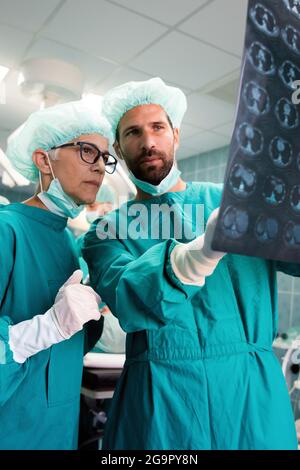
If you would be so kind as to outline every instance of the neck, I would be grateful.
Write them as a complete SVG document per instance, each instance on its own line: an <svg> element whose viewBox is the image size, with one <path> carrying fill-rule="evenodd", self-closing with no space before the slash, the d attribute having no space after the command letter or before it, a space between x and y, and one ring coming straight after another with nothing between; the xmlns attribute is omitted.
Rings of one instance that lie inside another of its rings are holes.
<svg viewBox="0 0 300 470"><path fill-rule="evenodd" d="M186 182L185 182L180 178L179 178L176 184L171 188L167 191L168 193L172 192L176 192L183 191L186 189ZM141 190L140 188L136 187L137 191L137 194L135 198L136 201L148 199L152 199L160 196L154 196Z"/></svg>
<svg viewBox="0 0 300 470"><path fill-rule="evenodd" d="M23 200L23 204L27 204L26 205L35 207L43 209L49 211L49 210L37 196L38 195L35 195L30 198L24 201Z"/></svg>

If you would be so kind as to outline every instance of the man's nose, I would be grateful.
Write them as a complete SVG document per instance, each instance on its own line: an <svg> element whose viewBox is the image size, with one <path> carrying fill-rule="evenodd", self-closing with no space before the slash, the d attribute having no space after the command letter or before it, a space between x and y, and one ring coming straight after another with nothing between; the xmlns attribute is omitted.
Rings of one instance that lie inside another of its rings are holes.
<svg viewBox="0 0 300 470"><path fill-rule="evenodd" d="M154 137L151 132L144 131L141 137L140 144L142 149L147 151L152 150L156 147L156 145Z"/></svg>

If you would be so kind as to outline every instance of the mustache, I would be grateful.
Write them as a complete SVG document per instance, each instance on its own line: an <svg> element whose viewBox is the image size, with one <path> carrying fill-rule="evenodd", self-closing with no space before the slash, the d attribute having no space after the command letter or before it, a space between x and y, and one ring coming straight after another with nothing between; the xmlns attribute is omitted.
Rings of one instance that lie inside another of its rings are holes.
<svg viewBox="0 0 300 470"><path fill-rule="evenodd" d="M144 159L148 157L158 157L164 160L166 156L165 153L155 149L151 149L149 150L145 150L139 155L138 160L139 162Z"/></svg>

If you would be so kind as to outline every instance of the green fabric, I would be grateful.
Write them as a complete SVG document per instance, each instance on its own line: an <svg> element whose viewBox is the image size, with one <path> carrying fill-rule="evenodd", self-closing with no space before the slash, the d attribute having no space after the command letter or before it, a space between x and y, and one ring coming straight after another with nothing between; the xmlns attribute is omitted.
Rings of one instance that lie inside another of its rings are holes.
<svg viewBox="0 0 300 470"><path fill-rule="evenodd" d="M70 339L57 344L27 359L24 364L14 362L8 343L8 325L18 323L45 312L52 306L58 290L78 266L77 252L74 240L66 225L67 220L48 211L18 203L0 207L0 346L3 353L0 362L0 449L76 449L78 436L79 404L84 346L85 329L79 332Z"/></svg>
<svg viewBox="0 0 300 470"><path fill-rule="evenodd" d="M127 332L126 363L115 393L109 416L103 445L105 449L297 449L297 442L291 404L280 365L272 350L272 343L276 335L278 323L276 269L300 276L300 266L229 254L224 257L203 287L185 286L175 277L170 265L170 254L175 240L99 240L94 224L85 239L83 254L89 266L92 286L97 290ZM223 186L205 183L189 183L184 192L166 194L153 200L143 202L147 207L153 202L170 204L177 203L179 214L183 203L204 203L205 224L212 210L219 206ZM117 210L117 217L123 216Z"/></svg>

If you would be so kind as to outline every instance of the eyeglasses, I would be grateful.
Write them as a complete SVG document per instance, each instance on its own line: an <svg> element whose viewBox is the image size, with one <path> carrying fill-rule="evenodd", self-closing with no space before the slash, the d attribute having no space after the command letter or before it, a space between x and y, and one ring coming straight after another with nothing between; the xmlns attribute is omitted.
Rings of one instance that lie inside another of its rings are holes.
<svg viewBox="0 0 300 470"><path fill-rule="evenodd" d="M114 173L117 163L117 159L112 155L108 152L102 152L95 144L82 141L78 141L76 142L63 144L59 146L51 148L52 151L59 148L74 147L79 147L80 155L81 160L89 164L94 164L102 157L105 167L105 171L110 174Z"/></svg>

